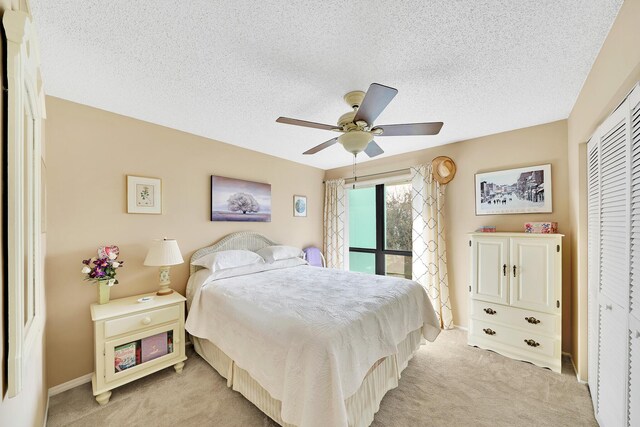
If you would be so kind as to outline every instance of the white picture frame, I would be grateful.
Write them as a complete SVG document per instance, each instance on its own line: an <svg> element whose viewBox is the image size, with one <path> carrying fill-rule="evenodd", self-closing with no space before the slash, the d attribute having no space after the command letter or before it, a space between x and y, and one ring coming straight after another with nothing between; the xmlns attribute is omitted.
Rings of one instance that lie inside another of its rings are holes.
<svg viewBox="0 0 640 427"><path fill-rule="evenodd" d="M162 214L162 180L158 178L127 175L127 213L138 214Z"/></svg>
<svg viewBox="0 0 640 427"><path fill-rule="evenodd" d="M302 195L293 195L293 211L294 217L307 217L307 197Z"/></svg>
<svg viewBox="0 0 640 427"><path fill-rule="evenodd" d="M475 208L477 216L484 215L517 214L552 213L552 181L550 164L544 164L519 168L479 173L475 174Z"/></svg>

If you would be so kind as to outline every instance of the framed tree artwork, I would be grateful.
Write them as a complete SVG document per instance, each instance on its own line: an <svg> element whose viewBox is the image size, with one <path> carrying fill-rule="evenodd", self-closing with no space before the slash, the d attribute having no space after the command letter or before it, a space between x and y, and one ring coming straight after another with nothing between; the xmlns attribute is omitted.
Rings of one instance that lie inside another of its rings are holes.
<svg viewBox="0 0 640 427"><path fill-rule="evenodd" d="M271 222L271 184L262 183L219 176L211 176L211 221L263 222Z"/></svg>

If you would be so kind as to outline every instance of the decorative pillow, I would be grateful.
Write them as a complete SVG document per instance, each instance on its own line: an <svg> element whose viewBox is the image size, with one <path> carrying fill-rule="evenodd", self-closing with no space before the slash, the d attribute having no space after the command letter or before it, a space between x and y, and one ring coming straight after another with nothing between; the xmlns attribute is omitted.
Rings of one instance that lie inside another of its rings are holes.
<svg viewBox="0 0 640 427"><path fill-rule="evenodd" d="M254 252L246 250L227 250L212 253L192 262L192 265L205 267L213 272L230 268L234 268L254 264L264 264L264 259L258 254Z"/></svg>
<svg viewBox="0 0 640 427"><path fill-rule="evenodd" d="M259 250L256 252L268 263L272 263L275 261L299 257L302 253L302 250L299 248L289 246L279 245L274 246L269 246Z"/></svg>

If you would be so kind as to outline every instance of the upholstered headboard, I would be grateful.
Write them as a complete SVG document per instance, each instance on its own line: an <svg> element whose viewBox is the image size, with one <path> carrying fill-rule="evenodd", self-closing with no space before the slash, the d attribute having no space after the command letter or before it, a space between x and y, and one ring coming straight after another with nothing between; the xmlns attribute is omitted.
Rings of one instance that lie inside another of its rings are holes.
<svg viewBox="0 0 640 427"><path fill-rule="evenodd" d="M257 251L268 246L276 245L277 244L262 235L254 232L248 232L236 232L228 235L212 245L199 249L192 256L190 262L192 262L202 257L215 252L226 250L236 250L241 249L253 251ZM190 265L190 276L204 267L199 266Z"/></svg>

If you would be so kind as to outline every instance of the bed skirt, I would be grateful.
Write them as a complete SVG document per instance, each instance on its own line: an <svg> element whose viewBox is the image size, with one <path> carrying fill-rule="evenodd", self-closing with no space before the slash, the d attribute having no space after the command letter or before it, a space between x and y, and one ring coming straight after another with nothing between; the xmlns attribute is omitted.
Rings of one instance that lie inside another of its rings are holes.
<svg viewBox="0 0 640 427"><path fill-rule="evenodd" d="M401 372L407 367L409 361L418 349L425 341L422 337L422 328L409 333L405 339L399 344L397 353L381 359L369 370L360 387L354 394L345 400L349 427L367 427L373 422L374 416L379 409L383 396L391 389L397 387ZM210 341L191 336L196 352L203 358L222 376L227 379L227 386L240 393L263 412L283 427L297 427L283 421L281 417L281 401L275 399L246 371L238 366L226 354Z"/></svg>

